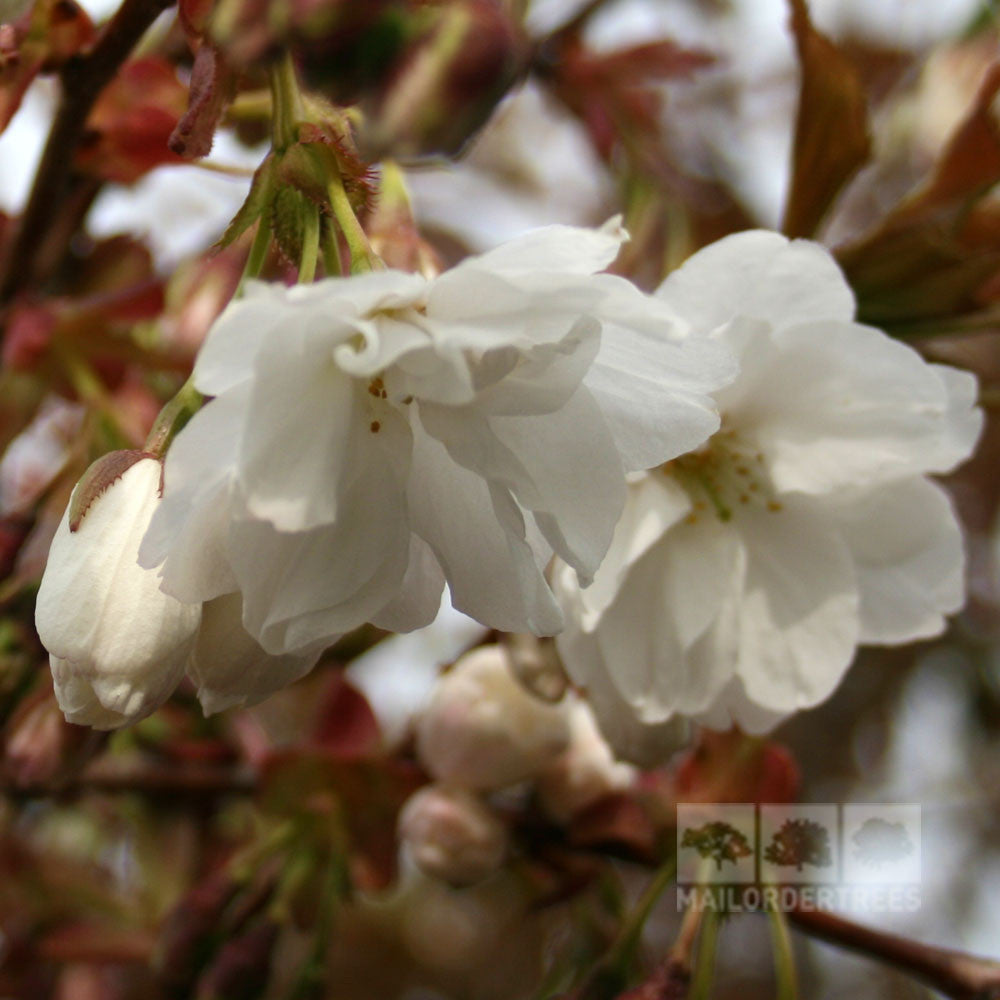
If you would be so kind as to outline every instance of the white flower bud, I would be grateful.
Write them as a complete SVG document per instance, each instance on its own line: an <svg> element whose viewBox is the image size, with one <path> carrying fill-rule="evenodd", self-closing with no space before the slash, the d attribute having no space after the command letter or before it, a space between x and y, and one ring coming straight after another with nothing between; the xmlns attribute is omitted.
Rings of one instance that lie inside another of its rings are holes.
<svg viewBox="0 0 1000 1000"><path fill-rule="evenodd" d="M201 618L201 604L184 604L161 592L157 573L138 566L137 550L158 502L161 465L156 459L122 455L94 467L77 486L74 497L55 534L37 597L35 619L39 637L50 655L57 700L69 721L107 730L145 717L165 701L182 676Z"/></svg>
<svg viewBox="0 0 1000 1000"><path fill-rule="evenodd" d="M564 709L544 702L525 691L513 676L505 650L493 645L477 648L459 660L450 671L441 677L417 728L417 752L423 764L436 779L474 789L498 789L529 778L566 748L570 737Z"/></svg>
<svg viewBox="0 0 1000 1000"><path fill-rule="evenodd" d="M254 705L278 690L305 675L317 662L319 651L280 655L272 655L266 652L242 625L242 597L235 592L204 603L201 625L188 668L189 675L198 688L198 696L206 716L231 708Z"/></svg>
<svg viewBox="0 0 1000 1000"><path fill-rule="evenodd" d="M482 881L501 867L507 850L507 832L501 821L474 793L462 788L431 785L418 790L403 807L399 821L399 837L414 862L424 873L455 885L469 885Z"/></svg>
<svg viewBox="0 0 1000 1000"><path fill-rule="evenodd" d="M626 788L632 784L636 773L635 768L616 759L610 747L598 728L591 708L583 699L575 698L569 704L570 743L566 751L546 766L536 778L536 787L540 802L547 813L558 822L567 822L576 813L607 795Z"/></svg>

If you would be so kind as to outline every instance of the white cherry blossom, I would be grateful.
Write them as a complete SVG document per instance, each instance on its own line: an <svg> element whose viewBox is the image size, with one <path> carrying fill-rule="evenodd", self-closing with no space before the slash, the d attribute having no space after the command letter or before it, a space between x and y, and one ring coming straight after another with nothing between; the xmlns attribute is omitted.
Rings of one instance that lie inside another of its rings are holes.
<svg viewBox="0 0 1000 1000"><path fill-rule="evenodd" d="M817 704L834 691L860 644L896 644L936 635L964 601L962 537L947 495L926 474L946 473L970 455L981 427L974 376L925 361L912 348L854 320L854 297L830 255L816 244L758 231L733 235L699 252L664 282L657 294L683 317L694 334L731 346L742 366L735 382L715 393L722 426L703 447L634 479L610 551L590 587L566 563L555 568L556 586L570 623L557 641L568 670L590 693L603 729L622 753L647 762L672 748L680 715L723 729L734 722L751 732L764 731L791 712Z"/></svg>
<svg viewBox="0 0 1000 1000"><path fill-rule="evenodd" d="M492 627L550 635L562 628L562 616L542 572L554 551L587 581L603 558L625 499L624 472L656 465L699 445L719 424L709 393L733 376L730 356L721 346L684 337L670 308L617 277L594 274L612 262L625 235L614 221L600 231L554 227L537 230L432 279L387 270L290 288L255 284L217 320L195 365L195 384L212 398L179 435L166 458L164 501L141 548L142 564L160 568L164 591L190 602L241 592L245 628L272 654L300 651L368 621L394 631L412 630L433 619L446 578L456 607Z"/></svg>

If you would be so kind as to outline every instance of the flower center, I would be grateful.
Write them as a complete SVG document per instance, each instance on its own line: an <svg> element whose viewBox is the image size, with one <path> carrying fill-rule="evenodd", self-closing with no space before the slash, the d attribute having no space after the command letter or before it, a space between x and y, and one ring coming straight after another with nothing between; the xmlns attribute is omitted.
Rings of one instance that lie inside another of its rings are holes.
<svg viewBox="0 0 1000 1000"><path fill-rule="evenodd" d="M711 510L722 522L728 522L740 506L758 506L774 513L783 508L776 496L761 453L738 437L734 432L723 430L714 435L700 450L682 456L664 465L661 470L674 477L692 498L693 508L688 520L694 524L702 513Z"/></svg>

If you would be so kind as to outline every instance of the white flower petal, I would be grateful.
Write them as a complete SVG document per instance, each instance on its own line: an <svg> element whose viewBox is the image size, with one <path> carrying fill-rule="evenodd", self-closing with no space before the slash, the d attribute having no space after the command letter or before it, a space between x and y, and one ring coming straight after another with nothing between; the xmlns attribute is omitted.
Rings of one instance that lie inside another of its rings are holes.
<svg viewBox="0 0 1000 1000"><path fill-rule="evenodd" d="M269 655L242 626L242 597L238 594L231 594L208 602L203 609L202 622L188 666L188 673L198 690L198 697L207 716L230 708L254 705L308 673L319 658L319 649L303 654Z"/></svg>
<svg viewBox="0 0 1000 1000"><path fill-rule="evenodd" d="M112 686L97 684L93 678L79 674L70 662L50 655L50 663L56 700L68 722L101 730L110 730L136 722L152 713L167 699L183 675L182 665L174 664L174 672L161 674L155 687L134 688L122 685Z"/></svg>
<svg viewBox="0 0 1000 1000"><path fill-rule="evenodd" d="M854 318L855 305L853 294L831 255L819 244L803 240L791 241L777 233L759 230L732 234L699 251L668 277L656 292L657 296L665 300L696 328L706 333L721 327L737 316L765 320L776 329L793 324L827 319L848 321Z"/></svg>
<svg viewBox="0 0 1000 1000"><path fill-rule="evenodd" d="M230 529L229 553L244 599L244 625L269 653L278 654L296 651L333 638L366 622L395 597L409 562L409 526L405 513L402 484L373 467L352 485L342 500L341 515L335 523L302 532L278 532L266 522L250 520L236 522Z"/></svg>
<svg viewBox="0 0 1000 1000"><path fill-rule="evenodd" d="M444 447L420 428L414 425L414 450L409 493L412 529L429 544L445 573L455 607L489 626L507 631L531 631L537 634L553 634L562 627L562 617L527 541L523 518L512 499L489 487L481 478L452 461Z"/></svg>
<svg viewBox="0 0 1000 1000"><path fill-rule="evenodd" d="M531 510L542 533L557 554L561 556L589 583L608 548L615 525L624 505L625 487L620 458L596 404L587 389L579 389L559 411L539 417L500 417L491 422L497 437L517 455L534 489L522 496L516 483L512 491L523 506Z"/></svg>
<svg viewBox="0 0 1000 1000"><path fill-rule="evenodd" d="M772 710L788 712L815 705L830 695L849 666L860 637L859 597L850 554L830 517L806 502L787 498L778 512L756 507L739 510L736 520L747 554L745 593L739 611L739 652L738 671L750 701Z"/></svg>
<svg viewBox="0 0 1000 1000"><path fill-rule="evenodd" d="M164 496L157 508L139 548L139 564L148 568L160 567L161 587L165 592L187 602L202 602L238 589L225 549L229 522L233 515L233 477L251 385L244 384L205 404L191 419L171 444L164 465Z"/></svg>
<svg viewBox="0 0 1000 1000"><path fill-rule="evenodd" d="M333 346L324 336L310 336L311 330L289 330L283 338L270 338L260 347L240 450L239 479L250 515L270 522L281 531L304 531L336 520L342 492L354 462L367 461L366 446L379 451L386 435L372 435L364 385L344 374L332 359ZM399 419L390 422L405 441L406 431Z"/></svg>
<svg viewBox="0 0 1000 1000"><path fill-rule="evenodd" d="M573 600L576 604L574 615L584 630L592 632L601 613L611 604L631 566L676 523L691 510L691 501L687 493L671 477L651 473L629 484L627 502L615 530L611 544L592 584L581 590L576 574L567 568L565 577L560 570L554 576L556 583L563 579L567 581L566 587L556 587L561 600Z"/></svg>
<svg viewBox="0 0 1000 1000"><path fill-rule="evenodd" d="M743 550L737 533L712 515L702 515L692 522L684 521L672 527L665 537L633 566L615 601L603 616L596 637L606 661L615 664L611 679L642 720L656 724L677 713L690 714L706 707L732 674L733 661L717 649L724 634L713 635L704 643L699 642L717 623L724 604L743 577ZM642 629L635 626L638 621L646 623Z"/></svg>
<svg viewBox="0 0 1000 1000"><path fill-rule="evenodd" d="M963 538L947 494L939 486L921 478L912 478L830 506L854 559L861 596L861 641L868 643L901 643L938 635L945 629L945 615L958 611L965 601Z"/></svg>
<svg viewBox="0 0 1000 1000"><path fill-rule="evenodd" d="M955 437L968 438L969 413L953 404L947 383L935 367L927 365L913 349L869 327L831 322L791 327L774 336L778 348L755 393L740 406L726 409L727 418L743 429L764 453L777 490L819 494L871 485L952 466L959 460ZM952 422L961 423L963 430L952 432Z"/></svg>
<svg viewBox="0 0 1000 1000"><path fill-rule="evenodd" d="M393 632L408 632L428 626L437 618L440 609L445 582L443 571L428 544L416 535L410 535L410 559L397 595L371 618L372 625Z"/></svg>
<svg viewBox="0 0 1000 1000"><path fill-rule="evenodd" d="M581 634L568 631L558 637L560 652L571 677L582 687L587 701L593 711L602 735L614 750L616 757L646 767L660 766L687 741L690 728L684 716L673 715L661 722L653 723L642 720L629 702L625 700L611 678L614 665L604 663L597 643Z"/></svg>
<svg viewBox="0 0 1000 1000"><path fill-rule="evenodd" d="M623 243L629 238L621 223L621 218L616 216L599 229L555 225L538 228L508 241L496 248L481 255L468 258L450 272L457 279L466 271L474 269L493 274L520 276L549 272L564 275L589 275L605 269L615 260Z"/></svg>

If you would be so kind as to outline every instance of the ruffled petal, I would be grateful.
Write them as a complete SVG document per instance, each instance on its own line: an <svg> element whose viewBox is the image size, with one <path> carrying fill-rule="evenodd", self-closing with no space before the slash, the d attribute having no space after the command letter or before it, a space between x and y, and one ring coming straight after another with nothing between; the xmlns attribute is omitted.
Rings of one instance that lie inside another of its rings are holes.
<svg viewBox="0 0 1000 1000"><path fill-rule="evenodd" d="M404 482L407 464L404 460L399 467L372 465L363 467L343 498L336 522L301 532L278 532L269 523L255 520L238 521L231 526L228 546L235 575L244 596L244 625L269 653L291 653L335 637L366 622L395 597L409 562L409 529Z"/></svg>
<svg viewBox="0 0 1000 1000"><path fill-rule="evenodd" d="M963 542L961 530L946 492L938 486L921 478L912 478L841 503L831 503L831 510L854 559L861 599L861 642L889 644L903 643L938 635L945 629L945 615L959 611L965 599Z"/></svg>
<svg viewBox="0 0 1000 1000"><path fill-rule="evenodd" d="M183 670L169 675L161 675L161 683L155 688L135 689L109 688L105 685L95 685L93 678L79 674L69 662L50 655L50 663L56 700L68 722L101 730L111 730L136 722L152 713L168 698L183 674Z"/></svg>
<svg viewBox="0 0 1000 1000"><path fill-rule="evenodd" d="M259 351L240 449L238 478L249 513L284 531L303 531L333 522L356 464L372 461L372 455L383 452L389 437L405 458L407 438L405 423L391 407L379 407L380 433L374 434L368 430L375 418L364 385L343 373L332 359L333 345L321 337L313 337L305 330L288 330L283 337L267 339Z"/></svg>
<svg viewBox="0 0 1000 1000"><path fill-rule="evenodd" d="M496 488L492 490L481 477L453 462L443 445L414 424L414 455L409 491L410 514L413 531L428 543L445 573L455 607L487 625L507 631L528 631L542 635L556 633L562 626L562 617L536 561L537 557L528 542L524 518L511 497Z"/></svg>

